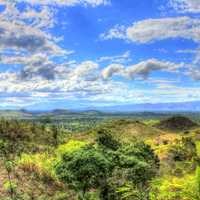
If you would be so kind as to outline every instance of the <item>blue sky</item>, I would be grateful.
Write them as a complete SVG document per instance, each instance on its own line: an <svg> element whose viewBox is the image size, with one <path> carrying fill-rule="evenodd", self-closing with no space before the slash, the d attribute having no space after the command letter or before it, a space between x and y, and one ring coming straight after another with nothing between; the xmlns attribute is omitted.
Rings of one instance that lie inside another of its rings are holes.
<svg viewBox="0 0 200 200"><path fill-rule="evenodd" d="M146 103L200 101L200 0L194 0L92 0L0 0L0 90L1 108L17 108L40 109L66 108L67 109L84 108L100 106Z"/></svg>

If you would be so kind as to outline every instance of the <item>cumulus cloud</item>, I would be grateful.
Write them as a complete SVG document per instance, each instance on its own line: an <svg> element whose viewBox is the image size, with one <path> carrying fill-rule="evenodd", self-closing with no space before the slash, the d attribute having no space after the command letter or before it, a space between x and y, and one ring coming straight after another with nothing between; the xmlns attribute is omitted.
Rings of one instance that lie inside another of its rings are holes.
<svg viewBox="0 0 200 200"><path fill-rule="evenodd" d="M46 52L58 54L62 52L62 51L56 44L52 42L50 37L42 32L33 28L21 25L17 25L9 22L2 22L1 20L0 25L0 47L6 49L23 50L34 53L35 52Z"/></svg>
<svg viewBox="0 0 200 200"><path fill-rule="evenodd" d="M2 104L1 106L11 106L15 105L16 106L21 107L29 105L33 105L41 102L44 103L64 101L77 100L80 102L81 100L90 102L90 106L92 102L104 104L134 103L149 102L159 102L161 98L165 101L182 101L189 98L196 99L200 97L199 92L199 88L192 88L180 87L176 86L168 88L161 86L162 87L157 87L151 90L147 89L142 89L135 87L130 87L124 83L111 80L105 81L99 77L98 79L93 80L89 80L82 75L80 77L79 73L73 73L73 69L64 79L60 80L61 79L48 80L43 78L37 77L33 79L19 80L18 78L18 74L11 72L0 73L0 97ZM85 76L98 69L96 64L91 61L87 61L86 63L80 63L73 67L79 71L81 70ZM172 66L168 68L175 70L177 68ZM91 70L87 71L87 66L90 65L90 69ZM144 82L143 80L141 84Z"/></svg>
<svg viewBox="0 0 200 200"><path fill-rule="evenodd" d="M122 30L118 28L111 29L107 34L103 34L103 38L106 39L114 39L112 38L125 39L133 42L140 43L147 43L166 39L179 38L189 39L194 41L196 42L200 42L200 20L198 19L187 17L177 17L173 18L150 19L149 19L136 22L131 26L126 28L126 30ZM113 29L116 34L113 34Z"/></svg>
<svg viewBox="0 0 200 200"><path fill-rule="evenodd" d="M54 66L53 68L51 64L47 65L38 66L33 68L32 66L28 66L24 67L20 74L20 78L23 79L29 79L34 78L38 76L39 76L46 79L51 80L55 79L56 72Z"/></svg>
<svg viewBox="0 0 200 200"><path fill-rule="evenodd" d="M70 77L77 79L81 78L82 79L90 81L91 79L91 81L95 81L98 77L97 71L99 67L100 66L96 63L92 61L85 61L83 62L78 65L77 65L75 69L72 69L72 70L69 75Z"/></svg>
<svg viewBox="0 0 200 200"><path fill-rule="evenodd" d="M125 71L124 66L120 64L111 64L102 71L102 75L104 79L107 79L113 76L114 75L123 75Z"/></svg>
<svg viewBox="0 0 200 200"><path fill-rule="evenodd" d="M103 5L107 5L110 1L102 0L23 0L7 1L1 0L0 4L5 6L0 13L0 62L5 65L9 65L8 71L0 72L0 98L3 106L16 105L22 106L42 102L65 100L81 100L105 102L109 103L112 102L141 102L157 100L156 98L177 96L177 92L175 89L167 94L163 86L153 91L129 88L127 84L110 78L114 76L121 76L130 79L134 79L138 77L146 79L155 71L160 71L175 72L184 65L179 64L151 59L132 65L127 66L130 61L130 53L128 51L121 55L111 56L104 56L95 61L90 60L77 63L73 61L65 60L67 55L72 53L59 46L59 38L54 37L51 33L51 29L57 22L55 17L56 9L60 6L71 6L80 5L93 7ZM117 25L106 34L102 34L100 38L107 39L118 38L139 43L146 43L169 38L176 38L180 37L198 42L200 38L199 29L200 24L197 19L186 17L178 17L180 18L151 19L138 22L129 27ZM25 1L25 6L23 10L19 10L17 4ZM190 93L188 89L184 92L182 89L181 99ZM106 63L110 65L101 71L102 67L101 65ZM19 65L16 69L14 65Z"/></svg>
<svg viewBox="0 0 200 200"><path fill-rule="evenodd" d="M127 35L130 40L134 42L144 43L151 42L157 40L161 40L171 38L182 38L194 40L194 41L199 42L200 40L200 20L187 17L178 17L176 18L172 18L154 19L150 19L142 21L136 23L132 26L127 29Z"/></svg>
<svg viewBox="0 0 200 200"><path fill-rule="evenodd" d="M28 4L24 7L24 10L20 10L19 11L17 2L13 0L14 1L6 1L0 2L4 6L4 10L1 13L0 17L1 21L7 21L12 22L16 24L27 25L32 27L43 28L49 28L53 26L56 22L53 17L55 13L55 9L53 9L47 6L43 6L39 9L36 9Z"/></svg>
<svg viewBox="0 0 200 200"><path fill-rule="evenodd" d="M187 13L185 12L190 13L199 13L200 11L200 1L198 0L170 0L170 5L178 12Z"/></svg>
<svg viewBox="0 0 200 200"><path fill-rule="evenodd" d="M137 64L131 66L125 67L122 65L114 64L109 66L103 70L102 75L105 78L109 78L113 76L114 75L118 75L129 78L133 79L139 76L145 79L147 79L152 72L156 71L160 71L175 72L180 68L184 66L184 64L176 64L176 63L160 61L156 59L148 59L150 60L143 61Z"/></svg>
<svg viewBox="0 0 200 200"><path fill-rule="evenodd" d="M150 60L143 61L137 64L132 66L127 69L127 73L128 77L133 78L138 75L141 76L146 79L150 74L151 73L155 71L160 71L175 72L180 68L184 66L184 64L176 64L176 63L160 61L156 59L148 59Z"/></svg>
<svg viewBox="0 0 200 200"><path fill-rule="evenodd" d="M18 79L27 79L39 76L46 79L54 79L56 74L59 70L58 69L57 63L52 61L52 58L58 56L66 56L72 52L62 48L57 44L58 38L52 36L48 30L56 23L54 19L54 11L50 8L46 6L37 9L28 5L24 7L24 10L19 10L18 6L17 1L1 1L0 4L4 5L0 14L0 50L1 54L0 63L2 64L15 66L16 65L20 65L21 71L17 71Z"/></svg>
<svg viewBox="0 0 200 200"><path fill-rule="evenodd" d="M16 53L22 53L30 54L42 52L53 55L62 55L68 52L60 47L57 43L57 38L52 36L47 30L52 27L56 23L53 17L54 13L51 9L47 7L43 7L39 10L30 6L26 6L24 10L19 10L16 1L0 1L4 6L2 11L0 13L0 48L3 55L3 51L12 50Z"/></svg>
<svg viewBox="0 0 200 200"><path fill-rule="evenodd" d="M108 98L112 92L117 90L121 90L123 84L111 81L108 82L103 80L98 73L99 67L97 63L90 61L87 61L68 67L68 72L62 78L58 77L54 74L54 79L42 77L44 72L39 70L32 71L37 68L26 69L30 71L29 75L30 74L34 73L35 76L24 79L19 78L20 74L16 72L12 72L0 73L0 97L5 98L6 99L11 96L13 97L17 97L20 99L27 99L36 101L41 100L44 102L45 100L52 101L56 100L57 101L65 99L76 99L74 98L89 100L95 96L99 99ZM94 77L96 73L97 77ZM57 73L59 73L57 69Z"/></svg>
<svg viewBox="0 0 200 200"><path fill-rule="evenodd" d="M120 39L131 42L142 44L152 43L158 41L169 39L175 39L179 38L184 39L191 40L199 45L200 43L200 20L197 18L188 17L184 16L185 17L173 17L154 19L148 19L136 22L132 25L128 27L118 25L113 28L106 33L100 35L100 37L106 40L115 38ZM132 67L127 67L123 72L123 77L125 73L129 78L133 78L139 75L144 78L148 77L150 73L156 70L165 70L169 71L169 69L173 67L174 63L167 62L163 63L156 60L150 60L142 62ZM197 49L186 50L182 51L176 51L179 53L191 53L194 57L192 63L187 65L192 69L188 74L191 78L195 80L199 80L199 73L200 55L198 47ZM174 0L174 2L186 2L192 7L198 9L198 5L197 1L189 1ZM108 71L107 75L118 74L122 71L117 68L113 70L113 66L104 71ZM105 73L103 77L107 77ZM186 5L184 8L186 9ZM170 68L168 66L172 66ZM185 70L188 71L188 69Z"/></svg>
<svg viewBox="0 0 200 200"><path fill-rule="evenodd" d="M56 11L53 6L60 6L89 5L93 6L104 5L108 3L108 1L102 0L90 0L46 1L27 1L23 0L7 1L1 0L0 4L4 6L0 13L0 63L8 66L8 70L0 73L0 97L3 103L3 99L9 104L26 105L26 101L33 102L44 101L46 100L51 101L68 98L72 99L76 97L79 98L86 98L87 96L98 95L109 93L114 84L110 83L104 83L99 74L99 64L92 61L86 61L79 63L69 60L67 56L73 52L62 48L58 45L59 38L54 37L51 33L51 29L57 22L55 17ZM19 10L18 3L22 2L26 2L24 9ZM8 99L12 97L14 100Z"/></svg>

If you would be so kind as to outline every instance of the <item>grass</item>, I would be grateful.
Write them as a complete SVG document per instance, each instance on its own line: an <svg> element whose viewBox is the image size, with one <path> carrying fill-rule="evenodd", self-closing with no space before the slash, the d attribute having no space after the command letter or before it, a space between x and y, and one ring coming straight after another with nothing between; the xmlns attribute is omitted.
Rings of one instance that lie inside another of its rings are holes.
<svg viewBox="0 0 200 200"><path fill-rule="evenodd" d="M17 165L22 169L27 172L33 173L37 175L39 179L46 181L44 182L53 181L57 181L57 179L53 167L56 161L54 157L52 157L52 155L45 153L38 153L36 154L22 154L21 158L17 161Z"/></svg>
<svg viewBox="0 0 200 200"><path fill-rule="evenodd" d="M136 138L143 140L147 139L152 138L161 134L162 134L162 131L159 130L144 123L140 121L134 120L129 120L123 119L125 120L113 120L106 123L101 124L99 127L100 128L102 127L110 130L114 134L121 140L125 142L129 142L135 139Z"/></svg>
<svg viewBox="0 0 200 200"><path fill-rule="evenodd" d="M197 154L199 158L200 156L200 141L196 141Z"/></svg>
<svg viewBox="0 0 200 200"><path fill-rule="evenodd" d="M155 179L152 183L151 188L152 186L151 196L150 200L199 200L200 198L199 188L198 177L198 172L195 173L189 174L188 174L182 177L170 176L165 176L161 178Z"/></svg>

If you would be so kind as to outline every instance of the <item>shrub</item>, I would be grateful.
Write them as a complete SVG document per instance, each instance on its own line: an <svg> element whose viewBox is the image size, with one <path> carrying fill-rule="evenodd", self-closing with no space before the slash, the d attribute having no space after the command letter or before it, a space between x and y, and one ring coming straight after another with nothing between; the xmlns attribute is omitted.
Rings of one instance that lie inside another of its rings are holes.
<svg viewBox="0 0 200 200"><path fill-rule="evenodd" d="M175 161L179 161L192 160L192 159L197 157L197 154L196 145L192 138L188 137L184 138L181 139L183 140L177 141L177 143L172 145L169 150L169 152L171 155L173 160Z"/></svg>
<svg viewBox="0 0 200 200"><path fill-rule="evenodd" d="M174 200L178 199L185 200L199 200L200 198L200 180L199 176L200 172L198 167L195 174L190 175L186 175L180 178L171 176L166 176L160 179L154 180L152 183L152 187L150 195L150 200Z"/></svg>
<svg viewBox="0 0 200 200"><path fill-rule="evenodd" d="M148 192L144 190L142 191L140 190L136 187L131 184L125 184L125 185L120 187L117 189L117 193L120 195L120 199L125 200L147 200L148 198Z"/></svg>
<svg viewBox="0 0 200 200"><path fill-rule="evenodd" d="M17 186L18 185L14 182L12 182L6 181L3 185L4 190L6 190L9 194L12 190L12 192L16 192Z"/></svg>

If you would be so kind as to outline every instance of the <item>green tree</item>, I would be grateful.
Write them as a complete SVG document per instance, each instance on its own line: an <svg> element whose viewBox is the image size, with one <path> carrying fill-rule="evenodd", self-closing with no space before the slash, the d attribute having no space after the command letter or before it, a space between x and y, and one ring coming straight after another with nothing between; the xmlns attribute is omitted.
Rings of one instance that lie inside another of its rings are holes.
<svg viewBox="0 0 200 200"><path fill-rule="evenodd" d="M109 181L114 185L120 199L128 200L133 199L147 200L149 197L149 183L156 175L158 171L159 167L159 160L150 147L142 142L135 141L137 142L130 144L124 144L115 152L115 156L113 161L115 164L115 169L113 172L112 177Z"/></svg>
<svg viewBox="0 0 200 200"><path fill-rule="evenodd" d="M63 155L61 161L57 163L56 168L56 172L59 178L64 182L70 186L77 191L80 191L79 199L86 199L85 196L86 192L87 192L91 189L97 189L106 181L107 177L111 174L113 166L111 162L103 155L101 151L100 151L94 147L89 145L90 146L84 147L82 148L77 151L75 151L70 154L67 153Z"/></svg>
<svg viewBox="0 0 200 200"><path fill-rule="evenodd" d="M99 129L97 132L97 136L96 141L98 144L99 145L106 148L113 150L117 150L119 148L120 144L116 139L114 139L113 135L111 133L108 129Z"/></svg>
<svg viewBox="0 0 200 200"><path fill-rule="evenodd" d="M136 142L132 144L120 144L117 149L110 145L109 139L113 139L110 135L101 133L100 137L105 137L106 140L97 139L99 145L88 145L78 149L70 153L68 152L64 153L61 160L56 164L56 172L60 180L67 184L80 193L79 198L82 199L86 199L86 193L93 189L99 191L99 198L102 200L118 200L127 196L127 199L131 199L134 195L139 199L148 199L149 187L149 181L156 176L159 166L159 160L149 146L141 142ZM129 183L129 191L122 191L118 192L118 188L123 188L127 186ZM131 191L133 187L135 191Z"/></svg>
<svg viewBox="0 0 200 200"><path fill-rule="evenodd" d="M117 152L116 163L122 171L123 172L123 176L127 178L127 180L132 182L133 184L138 185L144 185L156 175L159 167L159 161L158 157L154 154L153 150L147 145L142 142L137 142L134 144L127 144L122 146Z"/></svg>

